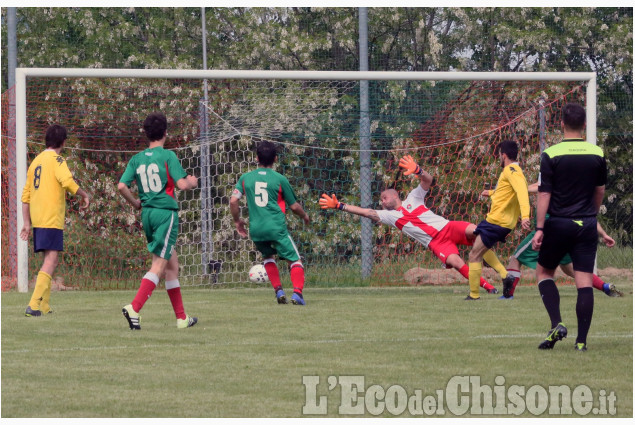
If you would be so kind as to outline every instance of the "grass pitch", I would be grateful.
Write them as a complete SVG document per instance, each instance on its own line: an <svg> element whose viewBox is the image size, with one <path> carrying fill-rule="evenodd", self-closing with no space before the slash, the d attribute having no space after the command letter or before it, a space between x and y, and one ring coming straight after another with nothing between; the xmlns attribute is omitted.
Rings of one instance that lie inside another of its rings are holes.
<svg viewBox="0 0 635 425"><path fill-rule="evenodd" d="M178 331L168 298L164 290L157 290L142 310L141 331L130 331L120 309L134 297L134 291L53 293L52 303L56 313L39 318L26 318L23 314L29 294L2 293L2 397L1 414L3 418L40 417L304 417L303 406L308 403L303 376L318 376L317 397L325 396L328 416L340 416L341 392L338 384L329 389L329 377L363 376L366 388L377 384L385 390L396 384L412 394L417 390L430 395L445 388L452 376L479 376L481 383L494 387L496 377L503 376L505 389L511 386L587 385L596 396L600 391L616 394L617 417L633 417L633 316L632 281L614 281L626 293L624 298L611 298L595 291L595 311L586 353L574 352L573 345L577 331L575 308L576 289L571 286L560 286L563 319L569 330L569 337L547 352L536 349L548 330L549 322L536 287L520 287L513 301L499 301L496 295L483 294L480 302L463 302L468 286L400 288L305 289L307 306L276 305L272 289L230 290L183 289L186 311L200 320L193 328ZM410 417L408 408L399 416ZM380 415L393 416L387 409ZM453 416L446 408L443 416ZM533 416L526 410L521 416Z"/></svg>

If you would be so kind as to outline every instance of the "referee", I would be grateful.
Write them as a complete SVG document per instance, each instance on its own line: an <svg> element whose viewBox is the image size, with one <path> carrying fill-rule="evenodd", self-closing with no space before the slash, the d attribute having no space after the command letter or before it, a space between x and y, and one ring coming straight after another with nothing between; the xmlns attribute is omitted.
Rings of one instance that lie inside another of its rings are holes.
<svg viewBox="0 0 635 425"><path fill-rule="evenodd" d="M587 351L586 339L592 319L594 302L592 280L598 237L596 217L604 196L607 173L606 163L602 149L586 141L583 137L586 116L584 108L578 104L568 103L562 110L563 141L545 150L541 156L536 233L532 241L533 248L540 251L536 270L540 294L551 321L551 330L538 349L552 349L556 342L567 336L567 329L561 320L559 292L553 279L555 270L565 254L569 253L572 259L577 290L576 314L578 321L578 334L574 350ZM549 219L544 219L548 212Z"/></svg>

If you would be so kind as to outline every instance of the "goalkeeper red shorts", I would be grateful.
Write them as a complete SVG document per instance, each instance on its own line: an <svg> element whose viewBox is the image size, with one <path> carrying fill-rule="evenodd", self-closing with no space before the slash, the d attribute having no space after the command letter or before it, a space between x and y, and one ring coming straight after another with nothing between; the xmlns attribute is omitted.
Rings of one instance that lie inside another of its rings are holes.
<svg viewBox="0 0 635 425"><path fill-rule="evenodd" d="M435 256L441 260L444 265L446 264L447 257L453 254L459 255L458 246L459 245L471 246L474 242L467 239L466 233L466 229L471 223L463 221L450 221L431 241L428 246Z"/></svg>

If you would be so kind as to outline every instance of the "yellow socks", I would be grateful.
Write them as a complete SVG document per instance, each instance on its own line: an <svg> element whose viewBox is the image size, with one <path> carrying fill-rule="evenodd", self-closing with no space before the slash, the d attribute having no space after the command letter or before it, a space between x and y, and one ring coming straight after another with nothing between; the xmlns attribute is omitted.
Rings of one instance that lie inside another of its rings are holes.
<svg viewBox="0 0 635 425"><path fill-rule="evenodd" d="M47 287L43 294L42 299L40 306L40 309L43 314L45 314L49 313L51 309L50 304L51 291L52 283L52 279L50 279L49 278Z"/></svg>
<svg viewBox="0 0 635 425"><path fill-rule="evenodd" d="M507 277L507 271L496 255L492 250L488 250L484 255L483 258L491 267L495 269L498 274L499 274L503 280Z"/></svg>
<svg viewBox="0 0 635 425"><path fill-rule="evenodd" d="M31 299L29 303L29 307L33 310L40 310L40 304L43 299L45 294L48 289L48 296L50 299L50 293L51 283L52 277L47 273L43 271L39 271L37 278L36 283ZM47 307L50 309L48 306L48 299L47 302Z"/></svg>
<svg viewBox="0 0 635 425"><path fill-rule="evenodd" d="M479 292L480 284L480 280L482 272L482 266L480 262L476 263L469 263L469 275L470 297L473 298L480 298Z"/></svg>

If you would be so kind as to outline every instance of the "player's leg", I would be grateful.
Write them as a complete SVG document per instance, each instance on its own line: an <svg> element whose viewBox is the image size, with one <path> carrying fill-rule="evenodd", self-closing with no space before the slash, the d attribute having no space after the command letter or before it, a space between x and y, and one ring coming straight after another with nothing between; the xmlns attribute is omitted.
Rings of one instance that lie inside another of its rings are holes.
<svg viewBox="0 0 635 425"><path fill-rule="evenodd" d="M488 222L484 219L476 228L473 232L477 235L469 255L469 272L470 294L465 300L478 299L478 287L482 271L482 261L487 252L498 242L504 240L511 230ZM490 261L494 261L490 256ZM497 258L495 260L500 263Z"/></svg>
<svg viewBox="0 0 635 425"><path fill-rule="evenodd" d="M165 286L177 320L177 328L187 328L193 326L197 323L198 318L186 315L183 304L179 281L178 278L179 265L177 253L174 250L166 266L165 273Z"/></svg>
<svg viewBox="0 0 635 425"><path fill-rule="evenodd" d="M594 288L603 292L608 296L613 297L620 297L624 294L614 286L616 285L606 282L596 274L592 274L592 285ZM573 266L569 256L564 258L569 258L569 261L562 264L561 262L560 266L561 270L568 276L575 278Z"/></svg>
<svg viewBox="0 0 635 425"><path fill-rule="evenodd" d="M139 312L150 297L158 284L161 276L163 276L172 253L178 232L178 212L171 210L149 209L144 209L142 212L142 220L147 242L147 248L152 254L152 262L150 270L143 276L140 286L131 304L126 305L122 310L123 315L127 320L130 328L136 330L140 329L140 317Z"/></svg>
<svg viewBox="0 0 635 425"><path fill-rule="evenodd" d="M275 294L278 304L287 304L287 299L281 283L279 270L274 257L277 253L273 241L254 241L254 244L263 257L263 265Z"/></svg>
<svg viewBox="0 0 635 425"><path fill-rule="evenodd" d="M42 312L47 314L50 310L49 302L52 282L52 276L59 262L59 252L54 250L45 250L43 253L43 263L41 268L38 273L34 290L28 305L31 311L26 313L27 316L39 316Z"/></svg>
<svg viewBox="0 0 635 425"><path fill-rule="evenodd" d="M469 269L468 265L464 262L458 254L454 254L446 255L442 257L434 253L442 262L444 257L446 258L445 263L446 267L451 267L455 269L464 277L469 280ZM496 288L492 285L485 279L481 276L480 283L480 287L484 288L489 293L497 293Z"/></svg>
<svg viewBox="0 0 635 425"><path fill-rule="evenodd" d="M46 312L50 311L50 290L52 283L52 277L59 262L59 252L63 250L63 231L59 229L38 228L34 228L33 232L34 252L43 252L43 263L40 270L37 275L35 287L25 312L25 316L30 317L42 316L42 302L45 296L47 301L44 306Z"/></svg>
<svg viewBox="0 0 635 425"><path fill-rule="evenodd" d="M132 303L133 308L135 312L139 312L147 300L149 299L160 280L160 276L162 276L168 264L168 260L158 256L156 254L152 254L152 262L150 270L145 274L141 281L141 285Z"/></svg>
<svg viewBox="0 0 635 425"><path fill-rule="evenodd" d="M567 329L562 322L560 311L560 298L558 290L554 280L555 269L547 269L538 264L536 270L537 274L538 286L541 298L549 316L551 323L551 327L545 340L540 343L538 349L552 349L557 341L561 340L567 336Z"/></svg>
<svg viewBox="0 0 635 425"><path fill-rule="evenodd" d="M469 255L468 261L469 263L469 273L468 277L470 289L470 292L466 300L474 300L480 298L479 292L480 280L482 273L482 262L483 256L489 249L484 243L480 235L478 235L475 240Z"/></svg>
<svg viewBox="0 0 635 425"><path fill-rule="evenodd" d="M512 255L509 259L506 269L507 269L507 277L503 281L503 295L500 296L499 299L512 299L517 285L520 280L521 276L521 265L519 261Z"/></svg>
<svg viewBox="0 0 635 425"><path fill-rule="evenodd" d="M576 338L576 349L582 351L586 351L587 347L586 342L592 319L594 307L593 280L593 273L575 270L574 273L577 290L576 313L578 324L578 334Z"/></svg>
<svg viewBox="0 0 635 425"><path fill-rule="evenodd" d="M483 254L483 258L501 277L503 279L507 277L507 271L504 265L500 261L496 255L492 250L488 250ZM462 230L461 237L465 238L466 245L473 244L476 238L475 232L477 227L473 224L465 222L450 222L453 223L461 223ZM456 241L457 245L461 245L463 241Z"/></svg>
<svg viewBox="0 0 635 425"><path fill-rule="evenodd" d="M559 292L554 280L555 271L560 261L569 250L571 246L570 237L568 230L561 222L561 220L551 217L546 221L543 241L539 252L538 261L536 268L536 273L540 295L551 322L551 328L546 338L538 347L540 349L552 349L557 341L561 340L567 336L567 330L562 321L560 310L560 299Z"/></svg>
<svg viewBox="0 0 635 425"><path fill-rule="evenodd" d="M52 278L59 263L59 259L60 255L59 251L52 250L45 252L44 261L41 271L48 274L47 279L46 277L47 285L42 296L42 300L40 304L40 309L43 314L53 313L50 306L51 291L52 287ZM38 276L39 279L39 273Z"/></svg>
<svg viewBox="0 0 635 425"><path fill-rule="evenodd" d="M450 221L442 230L438 235L433 238L428 247L433 253L447 268L452 267L454 268L469 281L469 268L462 259L459 254L458 245L468 246L472 246L476 236L474 235L475 225L464 221ZM490 293L498 293L497 289L481 276L479 285Z"/></svg>
<svg viewBox="0 0 635 425"><path fill-rule="evenodd" d="M504 280L508 275L507 269L505 267L500 261L495 253L490 249L483 254L483 260L487 262L501 277Z"/></svg>
<svg viewBox="0 0 635 425"><path fill-rule="evenodd" d="M575 230L575 242L569 252L572 260L577 290L576 314L578 322L578 333L575 348L579 351L586 351L587 347L587 337L590 327L592 319L594 307L593 278L593 272L597 249L597 241L598 237L597 228L597 220L593 217L575 221L575 224L570 224Z"/></svg>
<svg viewBox="0 0 635 425"><path fill-rule="evenodd" d="M306 303L304 299L303 292L305 281L304 267L300 258L299 252L291 236L287 234L285 237L277 241L275 246L281 258L285 258L289 262L290 272L290 277L293 287L293 294L291 300L292 304L297 305L305 305Z"/></svg>
<svg viewBox="0 0 635 425"><path fill-rule="evenodd" d="M472 245L475 239L476 239L476 234L473 232L475 231L477 226L471 223L467 223L467 224L464 228L464 233L465 237L468 242L468 245Z"/></svg>
<svg viewBox="0 0 635 425"><path fill-rule="evenodd" d="M503 294L502 299L512 299L521 277L521 264L535 270L536 268L538 257L538 251L533 250L531 243L534 235L535 235L535 231L531 231L520 243L512 256L509 260L507 268L508 274L507 278L503 280Z"/></svg>
<svg viewBox="0 0 635 425"><path fill-rule="evenodd" d="M186 316L182 300L180 288L180 283L178 279L178 269L179 265L178 260L178 255L174 252L168 261L165 272L165 287L177 319L185 320Z"/></svg>

